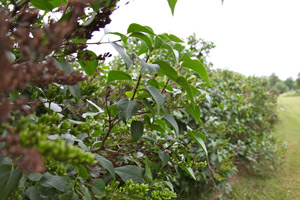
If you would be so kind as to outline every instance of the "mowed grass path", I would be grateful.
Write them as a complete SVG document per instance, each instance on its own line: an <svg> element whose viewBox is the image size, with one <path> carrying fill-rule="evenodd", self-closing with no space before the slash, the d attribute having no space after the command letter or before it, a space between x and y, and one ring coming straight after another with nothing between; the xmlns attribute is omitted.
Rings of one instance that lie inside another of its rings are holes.
<svg viewBox="0 0 300 200"><path fill-rule="evenodd" d="M288 97L280 96L278 100L278 111L281 122L274 130L276 137L281 140L285 140L287 143L287 151L284 155L283 161L278 171L265 171L259 174L256 174L252 172L247 172L237 176L233 189L233 194L231 199L246 200L300 200L300 97Z"/></svg>

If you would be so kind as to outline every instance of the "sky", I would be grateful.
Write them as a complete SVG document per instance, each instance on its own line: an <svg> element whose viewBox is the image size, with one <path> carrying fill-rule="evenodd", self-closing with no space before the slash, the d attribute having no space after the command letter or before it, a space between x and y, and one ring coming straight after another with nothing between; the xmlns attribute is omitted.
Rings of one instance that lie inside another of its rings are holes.
<svg viewBox="0 0 300 200"><path fill-rule="evenodd" d="M167 0L128 0L129 4L125 5L126 1L121 1L121 5L119 9L115 11L111 17L112 23L106 27L111 31L117 31L125 34L128 26L132 23L137 23L152 27L155 33L171 33L185 39L190 35L194 33L198 37L215 43L216 49L212 50L208 59L214 64L214 68L226 68L246 75L267 76L271 75L273 72L283 80L289 77L296 78L300 70L300 0L225 0L223 6L220 0L178 0L177 3L174 16L172 16Z"/></svg>

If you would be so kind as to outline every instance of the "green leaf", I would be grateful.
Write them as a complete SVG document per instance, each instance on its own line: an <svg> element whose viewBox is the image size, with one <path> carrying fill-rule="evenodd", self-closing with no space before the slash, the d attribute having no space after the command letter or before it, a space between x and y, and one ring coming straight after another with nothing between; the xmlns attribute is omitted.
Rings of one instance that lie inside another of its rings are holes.
<svg viewBox="0 0 300 200"><path fill-rule="evenodd" d="M83 178L85 180L87 180L89 177L89 172L84 166L80 165L78 166L77 167L79 176Z"/></svg>
<svg viewBox="0 0 300 200"><path fill-rule="evenodd" d="M173 48L179 52L179 53L183 51L185 48L183 45L177 43L175 44L174 44Z"/></svg>
<svg viewBox="0 0 300 200"><path fill-rule="evenodd" d="M164 74L165 75L169 78L174 81L177 81L178 77L178 73L173 69L175 68L172 68L169 64L164 61L156 61L155 63L159 65L160 67L160 73Z"/></svg>
<svg viewBox="0 0 300 200"><path fill-rule="evenodd" d="M206 138L204 134L196 131L188 131L188 134L187 135L191 138L202 148L206 155L207 157L208 153L204 142L206 139Z"/></svg>
<svg viewBox="0 0 300 200"><path fill-rule="evenodd" d="M127 66L128 67L130 67L132 63L132 61L125 51L123 47L114 42L110 42L111 45L116 49L123 59Z"/></svg>
<svg viewBox="0 0 300 200"><path fill-rule="evenodd" d="M68 87L70 91L70 92L74 97L79 98L81 97L81 91L79 83L75 84L77 85L68 85Z"/></svg>
<svg viewBox="0 0 300 200"><path fill-rule="evenodd" d="M111 34L120 36L122 41L124 44L125 45L126 45L128 38L127 36L121 33L117 32L108 32L105 34Z"/></svg>
<svg viewBox="0 0 300 200"><path fill-rule="evenodd" d="M107 132L100 130L94 130L94 136L97 137L100 135L103 135Z"/></svg>
<svg viewBox="0 0 300 200"><path fill-rule="evenodd" d="M182 43L185 42L179 38L175 35L171 34L169 34L168 37L171 41Z"/></svg>
<svg viewBox="0 0 300 200"><path fill-rule="evenodd" d="M121 167L115 168L115 172L119 175L124 182L126 182L130 180L132 180L134 184L140 183L144 183L145 182L143 176L143 170L140 168L136 166L132 165L126 165Z"/></svg>
<svg viewBox="0 0 300 200"><path fill-rule="evenodd" d="M155 116L155 112L152 106L148 101L147 99L143 99L143 103L150 111L152 114L154 118Z"/></svg>
<svg viewBox="0 0 300 200"><path fill-rule="evenodd" d="M102 156L98 155L100 154L95 154L95 157L99 164L103 167L108 170L111 175L114 179L116 178L115 173L114 167L111 161L108 160Z"/></svg>
<svg viewBox="0 0 300 200"><path fill-rule="evenodd" d="M156 79L149 79L147 82L147 84L153 86L158 89L159 89L159 84Z"/></svg>
<svg viewBox="0 0 300 200"><path fill-rule="evenodd" d="M174 192L174 188L172 184L170 184L172 183L168 181L164 181L164 182L171 190L172 191Z"/></svg>
<svg viewBox="0 0 300 200"><path fill-rule="evenodd" d="M160 69L159 65L157 64L146 63L143 59L139 59L141 63L142 66L141 73L142 74L147 71L149 71L149 73L151 73L158 72Z"/></svg>
<svg viewBox="0 0 300 200"><path fill-rule="evenodd" d="M167 44L163 44L162 48L163 47L165 49L167 49L175 61L177 61L178 60L175 52L174 51L174 50L171 45Z"/></svg>
<svg viewBox="0 0 300 200"><path fill-rule="evenodd" d="M125 95L130 98L132 98L134 93L133 91L128 91L124 93L126 94Z"/></svg>
<svg viewBox="0 0 300 200"><path fill-rule="evenodd" d="M96 12L93 12L90 18L87 20L82 24L80 25L82 26L86 26L90 25L93 21L95 17L97 14Z"/></svg>
<svg viewBox="0 0 300 200"><path fill-rule="evenodd" d="M100 179L96 179L93 185L92 190L95 195L96 198L102 198L106 196L105 183L103 179L99 178Z"/></svg>
<svg viewBox="0 0 300 200"><path fill-rule="evenodd" d="M195 174L194 173L192 169L192 168L184 166L181 166L181 168L195 180L196 180Z"/></svg>
<svg viewBox="0 0 300 200"><path fill-rule="evenodd" d="M154 99L157 104L158 109L159 111L161 106L162 107L164 103L164 97L160 92L159 90L152 86L147 86L146 88L151 95Z"/></svg>
<svg viewBox="0 0 300 200"><path fill-rule="evenodd" d="M163 167L167 164L170 159L170 158L168 154L169 153L167 153L163 151L159 151L158 154L160 158L162 161L162 167Z"/></svg>
<svg viewBox="0 0 300 200"><path fill-rule="evenodd" d="M22 172L20 170L14 169L12 165L1 165L0 168L0 200L4 200L8 199L9 195L15 191L18 188L19 182L22 176Z"/></svg>
<svg viewBox="0 0 300 200"><path fill-rule="evenodd" d="M67 0L49 0L49 2L54 8L58 7L62 4L66 4L67 2Z"/></svg>
<svg viewBox="0 0 300 200"><path fill-rule="evenodd" d="M199 60L185 59L185 60L182 64L181 66L187 68L191 69L201 76L205 82L210 83L208 75L205 67L204 66Z"/></svg>
<svg viewBox="0 0 300 200"><path fill-rule="evenodd" d="M153 178L150 164L151 164L147 156L145 156L145 175L147 182L151 181Z"/></svg>
<svg viewBox="0 0 300 200"><path fill-rule="evenodd" d="M135 37L141 39L147 46L150 52L152 49L152 42L150 38L144 34L142 33L133 33L128 36L130 37Z"/></svg>
<svg viewBox="0 0 300 200"><path fill-rule="evenodd" d="M84 71L86 72L86 74L90 76L94 74L96 69L98 65L97 55L94 52L87 50L83 52L82 52L78 55L78 59L79 63Z"/></svg>
<svg viewBox="0 0 300 200"><path fill-rule="evenodd" d="M118 80L131 80L131 76L124 72L123 71L111 70L108 74L107 84L108 84L113 81Z"/></svg>
<svg viewBox="0 0 300 200"><path fill-rule="evenodd" d="M168 114L165 114L163 115L166 120L172 125L175 130L175 131L178 136L179 130L178 125L176 121L173 116Z"/></svg>
<svg viewBox="0 0 300 200"><path fill-rule="evenodd" d="M143 54L148 52L148 46L144 43L146 42L142 42L139 47L139 49L137 55L139 56Z"/></svg>
<svg viewBox="0 0 300 200"><path fill-rule="evenodd" d="M61 176L53 175L47 172L46 172L42 178L39 182L42 186L47 187L54 188L62 192L66 192L72 190L71 182L69 177L65 176Z"/></svg>
<svg viewBox="0 0 300 200"><path fill-rule="evenodd" d="M197 106L191 106L186 108L186 109L189 113L194 119L197 123L199 122L200 118L200 114L201 114L199 106L195 105Z"/></svg>
<svg viewBox="0 0 300 200"><path fill-rule="evenodd" d="M89 192L88 188L82 184L79 184L80 189L84 197L82 198L85 200L92 200L91 194Z"/></svg>
<svg viewBox="0 0 300 200"><path fill-rule="evenodd" d="M38 9L48 11L50 11L54 8L48 1L44 0L30 0L31 5Z"/></svg>
<svg viewBox="0 0 300 200"><path fill-rule="evenodd" d="M38 191L36 187L30 186L32 187L27 188L25 194L26 192L27 198L28 196L30 200L36 200L41 199L41 195L39 191Z"/></svg>
<svg viewBox="0 0 300 200"><path fill-rule="evenodd" d="M57 61L57 60L53 58L55 64L58 69L59 67L59 69L64 71L66 74L67 75L71 74L74 70L72 66L66 61Z"/></svg>
<svg viewBox="0 0 300 200"><path fill-rule="evenodd" d="M39 173L29 173L31 174L27 175L27 177L29 180L37 182L38 181L43 177L43 175Z"/></svg>
<svg viewBox="0 0 300 200"><path fill-rule="evenodd" d="M139 24L133 23L131 24L130 24L127 30L127 33L131 33L140 32L148 33L153 35L154 33L152 29L146 26L143 26Z"/></svg>
<svg viewBox="0 0 300 200"><path fill-rule="evenodd" d="M194 101L194 97L192 93L191 89L188 82L187 81L183 76L180 76L179 78L178 76L177 83L182 86L182 88L186 91L188 95L186 96L192 103L192 104L196 103Z"/></svg>
<svg viewBox="0 0 300 200"><path fill-rule="evenodd" d="M168 0L169 6L171 10L172 14L173 15L174 15L175 5L176 7L177 0Z"/></svg>
<svg viewBox="0 0 300 200"><path fill-rule="evenodd" d="M117 107L119 115L119 116L125 124L128 119L129 119L136 113L138 108L137 104L134 100L130 100L123 98L117 103Z"/></svg>
<svg viewBox="0 0 300 200"><path fill-rule="evenodd" d="M131 134L133 141L137 142L142 136L143 134L144 126L143 128L143 123L139 121L133 121L131 124Z"/></svg>
<svg viewBox="0 0 300 200"><path fill-rule="evenodd" d="M164 43L164 41L158 36L157 35L154 39L154 48L157 49L161 48L161 47Z"/></svg>
<svg viewBox="0 0 300 200"><path fill-rule="evenodd" d="M97 12L98 12L100 8L100 4L104 1L102 0L94 0L91 5L94 11Z"/></svg>

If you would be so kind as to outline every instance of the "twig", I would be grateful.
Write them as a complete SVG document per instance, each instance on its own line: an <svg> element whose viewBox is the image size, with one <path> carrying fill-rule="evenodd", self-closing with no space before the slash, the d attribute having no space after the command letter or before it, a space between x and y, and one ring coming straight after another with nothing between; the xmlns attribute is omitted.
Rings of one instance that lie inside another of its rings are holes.
<svg viewBox="0 0 300 200"><path fill-rule="evenodd" d="M169 78L161 91L162 95L164 93L167 86L170 80Z"/></svg>
<svg viewBox="0 0 300 200"><path fill-rule="evenodd" d="M138 78L137 84L136 84L133 95L131 99L132 100L133 100L135 96L140 83L142 76L142 74L140 74Z"/></svg>
<svg viewBox="0 0 300 200"><path fill-rule="evenodd" d="M24 2L18 5L17 4L13 4L15 5L14 9L11 14L11 15L13 18L16 14L18 10L19 10L27 4L28 4L30 0L25 0Z"/></svg>
<svg viewBox="0 0 300 200"><path fill-rule="evenodd" d="M209 170L211 173L211 175L209 176L213 183L215 188L219 190L215 182L212 174L214 173L213 169L212 169L208 159L207 157L207 165L209 169Z"/></svg>

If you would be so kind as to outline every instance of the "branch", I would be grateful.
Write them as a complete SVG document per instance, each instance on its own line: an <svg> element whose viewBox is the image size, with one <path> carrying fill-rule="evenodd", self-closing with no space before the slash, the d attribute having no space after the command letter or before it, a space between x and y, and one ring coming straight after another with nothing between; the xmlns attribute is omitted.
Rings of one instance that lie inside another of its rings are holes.
<svg viewBox="0 0 300 200"><path fill-rule="evenodd" d="M164 93L167 86L170 80L169 78L161 91L162 95Z"/></svg>
<svg viewBox="0 0 300 200"><path fill-rule="evenodd" d="M138 80L136 86L134 90L134 93L131 99L132 100L133 100L135 96L140 83L142 76L142 74L140 74L138 78Z"/></svg>
<svg viewBox="0 0 300 200"><path fill-rule="evenodd" d="M119 119L110 125L108 130L105 135L100 147L98 148L92 149L91 152L94 153L100 150L104 150L105 148L104 146L106 141L110 134L113 127L118 123L119 123L120 119Z"/></svg>
<svg viewBox="0 0 300 200"><path fill-rule="evenodd" d="M17 11L21 9L23 7L31 1L29 0L25 0L24 2L18 5L14 3L13 4L15 5L14 9L11 14L12 18L13 17L17 14Z"/></svg>

